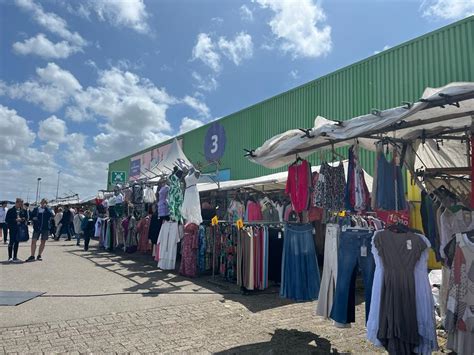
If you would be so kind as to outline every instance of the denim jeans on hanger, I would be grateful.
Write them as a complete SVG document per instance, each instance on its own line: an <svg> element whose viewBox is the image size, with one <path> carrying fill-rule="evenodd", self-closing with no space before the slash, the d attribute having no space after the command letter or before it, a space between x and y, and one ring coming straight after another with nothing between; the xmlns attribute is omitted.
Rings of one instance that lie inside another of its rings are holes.
<svg viewBox="0 0 474 355"><path fill-rule="evenodd" d="M337 278L335 295L330 317L336 322L345 324L355 322L355 283L357 274L360 268L364 281L364 285L366 316L366 321L369 314L373 280L374 279L375 263L373 255L371 251L371 240L374 232L367 229L343 229L339 238Z"/></svg>

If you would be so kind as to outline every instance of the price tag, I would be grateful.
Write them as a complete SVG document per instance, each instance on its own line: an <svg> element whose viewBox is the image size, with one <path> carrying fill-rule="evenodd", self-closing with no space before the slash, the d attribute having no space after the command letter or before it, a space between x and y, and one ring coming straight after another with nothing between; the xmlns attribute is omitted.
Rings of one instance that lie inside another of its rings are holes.
<svg viewBox="0 0 474 355"><path fill-rule="evenodd" d="M411 240L407 240L406 242L407 246L407 249L410 250L412 249L412 241Z"/></svg>
<svg viewBox="0 0 474 355"><path fill-rule="evenodd" d="M346 232L347 230L347 226L345 225L343 226L342 227L342 232Z"/></svg>
<svg viewBox="0 0 474 355"><path fill-rule="evenodd" d="M218 217L216 216L214 216L211 221L212 225L213 226L218 225Z"/></svg>
<svg viewBox="0 0 474 355"><path fill-rule="evenodd" d="M238 219L236 222L236 225L239 230L243 228L243 221L242 219Z"/></svg>
<svg viewBox="0 0 474 355"><path fill-rule="evenodd" d="M282 233L280 232L278 232L278 239L281 239L282 237Z"/></svg>
<svg viewBox="0 0 474 355"><path fill-rule="evenodd" d="M362 247L361 245L361 257L367 257L367 248L364 244Z"/></svg>
<svg viewBox="0 0 474 355"><path fill-rule="evenodd" d="M340 211L338 215L341 217L345 217L346 215L346 211Z"/></svg>

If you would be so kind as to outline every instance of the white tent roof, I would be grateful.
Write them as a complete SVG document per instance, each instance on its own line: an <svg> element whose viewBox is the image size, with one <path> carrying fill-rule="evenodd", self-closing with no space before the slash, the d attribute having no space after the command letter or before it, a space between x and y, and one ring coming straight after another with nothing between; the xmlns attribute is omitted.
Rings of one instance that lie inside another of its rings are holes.
<svg viewBox="0 0 474 355"><path fill-rule="evenodd" d="M231 190L247 187L251 187L254 189L262 191L269 190L285 189L288 173L286 172L281 172L250 179L236 180L225 181L220 183L218 188L217 183L208 183L198 184L197 187L199 192L206 192L218 190L220 191ZM373 178L364 171L364 177L370 192L372 187ZM343 161L345 173L347 179L348 164L348 160ZM321 166L313 166L312 171L319 171Z"/></svg>
<svg viewBox="0 0 474 355"><path fill-rule="evenodd" d="M384 133L393 132L394 137L415 140L421 136L422 132L427 133L471 126L471 117L474 113L474 83L452 83L441 88L426 88L421 100L412 105L393 108L353 118L340 123L318 116L315 120L314 127L308 131L308 136L304 135L301 130L297 129L290 130L269 139L262 146L255 150L254 155L248 158L252 161L268 168L277 168L294 162L296 153L301 157L305 157L319 149L352 145L355 137L365 149L375 150L374 144Z"/></svg>
<svg viewBox="0 0 474 355"><path fill-rule="evenodd" d="M165 158L156 165L155 167L151 168L150 172L143 172L141 178L153 176L149 181L154 181L159 180L159 176L166 175L170 174L175 166L182 168L185 167L189 168L193 166L184 153L176 138L175 138L171 144L171 146Z"/></svg>

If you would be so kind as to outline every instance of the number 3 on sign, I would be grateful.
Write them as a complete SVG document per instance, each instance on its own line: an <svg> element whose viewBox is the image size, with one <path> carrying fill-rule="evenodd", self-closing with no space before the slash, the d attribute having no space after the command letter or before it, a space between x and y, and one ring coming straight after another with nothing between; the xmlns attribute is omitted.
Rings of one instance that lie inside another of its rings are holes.
<svg viewBox="0 0 474 355"><path fill-rule="evenodd" d="M218 135L213 135L211 136L212 144L211 153L213 154L217 152L218 148Z"/></svg>

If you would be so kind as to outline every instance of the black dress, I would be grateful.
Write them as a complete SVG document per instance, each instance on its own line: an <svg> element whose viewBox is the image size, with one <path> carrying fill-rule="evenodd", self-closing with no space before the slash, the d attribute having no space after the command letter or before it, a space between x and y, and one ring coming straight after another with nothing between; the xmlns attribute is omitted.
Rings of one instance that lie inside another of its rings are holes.
<svg viewBox="0 0 474 355"><path fill-rule="evenodd" d="M377 234L374 239L374 244L377 249L383 263L384 273L381 296L378 338L389 353L400 355L413 353L415 348L419 343L419 338L417 320L414 269L427 245L420 237L412 233L396 233L386 230Z"/></svg>

